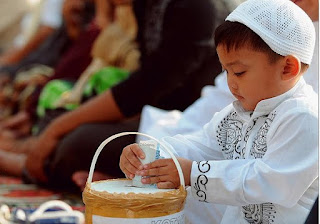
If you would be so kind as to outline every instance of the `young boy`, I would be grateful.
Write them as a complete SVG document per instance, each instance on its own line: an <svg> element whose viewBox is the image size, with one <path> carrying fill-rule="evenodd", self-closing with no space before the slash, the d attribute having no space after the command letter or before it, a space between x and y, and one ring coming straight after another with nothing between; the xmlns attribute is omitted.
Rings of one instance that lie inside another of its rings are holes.
<svg viewBox="0 0 320 224"><path fill-rule="evenodd" d="M169 137L162 139L180 156L179 161L183 171L186 184L191 186L192 196L199 201L229 205L220 223L303 223L309 212L318 194L318 125L317 96L310 86L306 85L302 75L307 70L312 58L315 39L315 32L312 22L303 10L289 0L248 0L235 9L227 18L225 23L218 27L215 34L215 42L222 67L226 70L229 89L237 100L215 115L209 123L204 126L202 131L193 135ZM125 147L120 159L120 168L130 178L139 175L145 176L141 183L157 183L158 188L174 188L180 185L176 168L171 159L161 159L149 164L142 166L137 157L144 158L144 154L137 145L133 144Z"/></svg>

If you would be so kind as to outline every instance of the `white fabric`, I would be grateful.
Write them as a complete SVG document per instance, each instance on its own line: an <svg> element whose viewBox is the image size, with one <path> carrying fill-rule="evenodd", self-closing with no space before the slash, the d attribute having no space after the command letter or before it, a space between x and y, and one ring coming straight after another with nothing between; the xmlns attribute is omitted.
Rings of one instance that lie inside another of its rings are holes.
<svg viewBox="0 0 320 224"><path fill-rule="evenodd" d="M61 26L63 18L62 13L62 8L64 0L44 0L39 2L33 7L32 11L26 14L21 22L21 32L14 39L14 46L19 48L26 44L29 39L33 36L40 25L48 26L55 29Z"/></svg>
<svg viewBox="0 0 320 224"><path fill-rule="evenodd" d="M187 196L184 210L185 212L186 224L220 224L221 220L226 209L225 205L209 203L205 203L195 200L191 192L191 187L187 187Z"/></svg>
<svg viewBox="0 0 320 224"><path fill-rule="evenodd" d="M30 10L24 15L20 23L20 33L14 38L13 42L14 46L19 48L23 46L35 33L40 23L40 14L44 1L40 1L32 3L30 2L27 4L31 4L29 6Z"/></svg>
<svg viewBox="0 0 320 224"><path fill-rule="evenodd" d="M315 32L314 27L310 18L302 9L292 2L287 0L247 0L236 8L226 19L228 21L235 21L244 24L260 36L268 45L271 49L282 56L295 55L303 62L307 64L311 64L315 41Z"/></svg>
<svg viewBox="0 0 320 224"><path fill-rule="evenodd" d="M41 24L47 26L49 26L53 28L57 28L61 26L62 22L62 8L64 0L46 0L43 6L41 14Z"/></svg>
<svg viewBox="0 0 320 224"><path fill-rule="evenodd" d="M202 96L194 103L183 112L177 110L169 111L162 110L148 105L143 107L139 129L139 132L146 133L155 137L160 138L166 136L170 136L192 132L201 129L203 125L210 121L213 115L235 100L228 88L225 71L216 77L215 82L215 86L207 86L202 89ZM137 142L145 138L141 136L137 136Z"/></svg>
<svg viewBox="0 0 320 224"><path fill-rule="evenodd" d="M250 223L303 223L309 212L318 194L318 123L317 94L305 82L302 77L294 88L279 96L261 101L253 112L245 112L237 100L215 115L211 121L201 130L195 134L182 136L168 137L162 138L165 143L179 156L198 161L193 163L191 174L191 188L193 197L197 200L215 203L229 204L221 222L225 224ZM210 217L201 223L212 223Z"/></svg>

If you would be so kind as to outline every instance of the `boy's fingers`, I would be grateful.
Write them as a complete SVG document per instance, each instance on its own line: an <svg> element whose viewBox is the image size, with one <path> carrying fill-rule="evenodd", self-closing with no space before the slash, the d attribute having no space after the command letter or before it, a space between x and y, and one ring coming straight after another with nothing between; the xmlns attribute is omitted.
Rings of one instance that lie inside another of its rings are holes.
<svg viewBox="0 0 320 224"><path fill-rule="evenodd" d="M154 162L147 164L146 164L142 167L145 169L149 169L153 168L162 167L168 166L169 162L172 159L157 159L159 160L155 160Z"/></svg>
<svg viewBox="0 0 320 224"><path fill-rule="evenodd" d="M168 176L155 176L153 177L143 177L142 179L142 183L145 184L151 184L158 183L164 181L166 181L168 178Z"/></svg>
<svg viewBox="0 0 320 224"><path fill-rule="evenodd" d="M127 170L128 171L133 174L135 174L138 170L137 168L138 166L139 168L139 164L138 163L137 167L136 166L135 168L136 164L133 164L132 161L128 160L128 158L125 158L127 159L123 161L123 169ZM140 161L137 162L140 163Z"/></svg>
<svg viewBox="0 0 320 224"><path fill-rule="evenodd" d="M131 154L129 155L125 155L125 160L126 158L125 165L126 166L130 166L130 170L131 171L135 173L137 169L138 170L140 169L142 165L140 161L135 155ZM136 170L131 170L132 169L131 167L134 167L135 169Z"/></svg>
<svg viewBox="0 0 320 224"><path fill-rule="evenodd" d="M145 155L142 149L136 144L132 144L128 146L135 155L141 159L144 159L145 157Z"/></svg>
<svg viewBox="0 0 320 224"><path fill-rule="evenodd" d="M171 188L175 188L173 187L181 185L180 184L180 183L179 179L177 183L173 183L176 181L170 181L171 179L172 178L168 175L161 175L163 176L159 176L143 177L142 179L142 183L145 184L152 184L156 183L158 184L163 182L164 183L172 183L172 185L165 184L165 186L167 186Z"/></svg>
<svg viewBox="0 0 320 224"><path fill-rule="evenodd" d="M157 185L158 188L161 189L173 189L178 187L176 186L175 185L175 184L171 182L159 182Z"/></svg>
<svg viewBox="0 0 320 224"><path fill-rule="evenodd" d="M168 180L168 176L157 176L155 177L150 177L142 178L142 183L145 184L153 184L155 183L159 189L171 189L175 188L179 186L179 183L174 184L173 182L169 181Z"/></svg>
<svg viewBox="0 0 320 224"><path fill-rule="evenodd" d="M125 168L122 169L124 170L122 170L124 174L125 174L127 178L132 179L133 179L135 175L129 171Z"/></svg>
<svg viewBox="0 0 320 224"><path fill-rule="evenodd" d="M123 154L125 158L127 161L124 161L124 164L126 167L127 163L127 162L133 165L136 169L140 169L142 165L140 161L137 157L137 152L138 154L140 150L143 154L142 158L143 156L144 158L144 154L140 148L137 148L133 146L135 145L130 145L126 147L125 147L123 151ZM132 171L133 173L133 170L129 170ZM134 172L135 174L135 171Z"/></svg>
<svg viewBox="0 0 320 224"><path fill-rule="evenodd" d="M170 171L168 166L163 166L165 167L158 167L145 170L138 171L137 174L143 176L155 176L168 175L170 173L175 172L171 170Z"/></svg>

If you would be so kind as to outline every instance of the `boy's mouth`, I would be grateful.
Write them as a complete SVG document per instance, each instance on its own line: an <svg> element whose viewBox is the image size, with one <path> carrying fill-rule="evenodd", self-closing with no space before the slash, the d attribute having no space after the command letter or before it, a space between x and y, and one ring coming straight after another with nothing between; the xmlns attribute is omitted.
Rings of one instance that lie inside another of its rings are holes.
<svg viewBox="0 0 320 224"><path fill-rule="evenodd" d="M238 100L245 99L243 97L235 93L232 93L236 99L237 98Z"/></svg>

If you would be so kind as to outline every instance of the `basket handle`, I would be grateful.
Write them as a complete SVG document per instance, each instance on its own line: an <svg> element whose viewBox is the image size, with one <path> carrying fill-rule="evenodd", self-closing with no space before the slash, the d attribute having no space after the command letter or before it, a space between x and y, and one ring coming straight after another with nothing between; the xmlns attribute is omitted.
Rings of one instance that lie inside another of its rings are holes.
<svg viewBox="0 0 320 224"><path fill-rule="evenodd" d="M91 185L92 181L93 173L95 168L96 162L98 157L105 145L106 145L111 141L119 137L127 135L139 135L147 137L155 141L161 145L165 150L170 155L174 162L179 174L180 183L185 189L185 183L183 173L180 165L177 159L170 149L158 140L155 138L149 135L143 133L137 132L123 132L111 136L103 141L99 146L96 151L92 161L91 164L89 174L87 181L87 184Z"/></svg>
<svg viewBox="0 0 320 224"><path fill-rule="evenodd" d="M34 222L38 219L42 219L49 218L47 219L53 218L51 219L60 217L61 218L64 216L73 216L79 219L77 223L83 223L84 219L84 216L80 211L76 211L72 209L72 207L65 202L60 200L52 200L50 201L44 202L44 203L40 205L38 209L31 214L26 221L26 214L22 209L17 211L17 216L18 214L22 217L24 217L25 218L20 220L22 220L33 223ZM50 209L51 208L57 208L62 210L46 212L46 210Z"/></svg>

